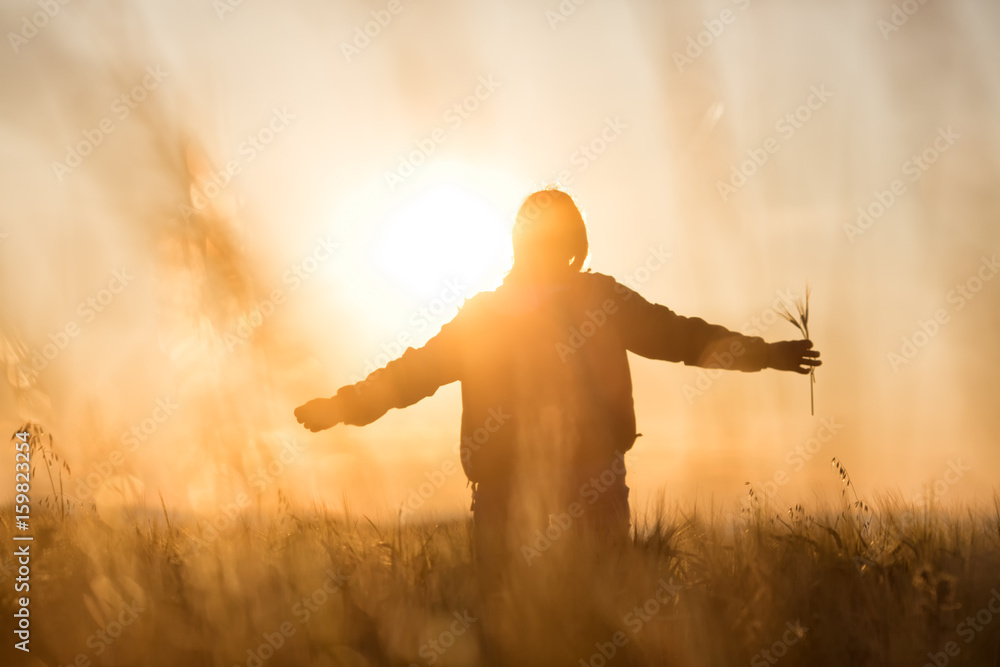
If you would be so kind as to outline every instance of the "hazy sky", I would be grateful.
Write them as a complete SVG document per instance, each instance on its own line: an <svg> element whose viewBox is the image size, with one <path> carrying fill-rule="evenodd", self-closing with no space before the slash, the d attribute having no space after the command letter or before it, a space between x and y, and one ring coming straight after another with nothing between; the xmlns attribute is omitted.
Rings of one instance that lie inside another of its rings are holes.
<svg viewBox="0 0 1000 667"><path fill-rule="evenodd" d="M2 179L0 323L7 381L0 396L0 423L8 433L29 418L44 423L73 467L73 492L104 504L132 495L210 511L246 491L271 500L279 489L301 501L390 513L427 479L445 480L421 509L460 511L469 502L456 452L460 410L458 385L369 426L309 435L291 417L294 406L358 379L407 345L421 345L455 314L462 298L498 284L509 265L509 232L519 200L538 187L560 183L576 197L588 220L592 270L611 274L673 310L775 340L798 337L794 327L774 316L776 304L811 287L811 334L825 361L815 378L816 415L810 417L808 379L788 373L722 374L632 357L639 432L628 483L639 506L663 490L671 500L734 504L747 489L774 480L782 505L838 489L831 456L844 462L860 492L898 491L908 501L935 481L945 500L987 500L1000 474L998 387L1000 148L1000 6L992 2L610 2L244 2L14 2L0 9L6 44L0 50Z"/></svg>

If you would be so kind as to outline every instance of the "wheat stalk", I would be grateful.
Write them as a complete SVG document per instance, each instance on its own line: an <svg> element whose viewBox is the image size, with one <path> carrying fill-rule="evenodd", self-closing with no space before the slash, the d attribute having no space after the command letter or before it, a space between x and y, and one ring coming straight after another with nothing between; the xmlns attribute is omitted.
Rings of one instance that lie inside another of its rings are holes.
<svg viewBox="0 0 1000 667"><path fill-rule="evenodd" d="M795 300L794 303L797 313L797 317L792 314L784 303L779 303L778 309L781 316L795 326L806 340L810 339L808 326L809 322L809 299L811 291L807 283L805 289L804 298ZM814 398L815 368L812 368L809 373L810 381L810 403L811 415L815 415L814 408Z"/></svg>

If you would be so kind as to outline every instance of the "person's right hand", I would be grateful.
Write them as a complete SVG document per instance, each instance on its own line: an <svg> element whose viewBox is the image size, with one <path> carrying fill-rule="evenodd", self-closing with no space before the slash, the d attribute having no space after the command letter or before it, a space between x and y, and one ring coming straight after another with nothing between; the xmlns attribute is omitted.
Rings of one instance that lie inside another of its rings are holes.
<svg viewBox="0 0 1000 667"><path fill-rule="evenodd" d="M793 340L770 343L767 367L785 371L791 371L806 374L810 373L814 367L819 366L823 363L819 360L820 352L812 349L813 343L809 340Z"/></svg>
<svg viewBox="0 0 1000 667"><path fill-rule="evenodd" d="M334 398L320 398L314 399L296 408L294 412L298 422L310 431L315 432L327 429L343 421L335 396Z"/></svg>

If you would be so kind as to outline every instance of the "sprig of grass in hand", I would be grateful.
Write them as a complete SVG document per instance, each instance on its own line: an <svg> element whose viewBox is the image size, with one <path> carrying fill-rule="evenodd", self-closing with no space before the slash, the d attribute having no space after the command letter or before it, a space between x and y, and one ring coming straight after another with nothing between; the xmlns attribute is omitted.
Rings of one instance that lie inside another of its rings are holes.
<svg viewBox="0 0 1000 667"><path fill-rule="evenodd" d="M809 322L809 299L811 291L807 283L803 299L795 299L794 303L797 313L797 317L792 314L784 303L779 303L779 314L797 328L806 340L810 339L808 326ZM810 381L810 403L811 415L814 415L814 398L815 368L812 368L809 373Z"/></svg>

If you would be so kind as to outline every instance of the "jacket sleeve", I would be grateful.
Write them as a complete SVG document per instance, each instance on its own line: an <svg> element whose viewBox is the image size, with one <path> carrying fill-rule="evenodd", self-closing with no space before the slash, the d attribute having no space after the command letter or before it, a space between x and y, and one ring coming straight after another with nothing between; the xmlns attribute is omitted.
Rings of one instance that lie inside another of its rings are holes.
<svg viewBox="0 0 1000 667"><path fill-rule="evenodd" d="M434 394L439 387L461 379L460 320L462 316L461 310L457 317L442 327L441 331L420 348L408 348L401 357L374 371L363 381L340 388L335 397L342 412L344 423L360 426L374 422L392 408L404 408Z"/></svg>
<svg viewBox="0 0 1000 667"><path fill-rule="evenodd" d="M751 372L766 368L769 352L769 344L759 337L750 337L707 322L701 318L680 316L665 306L651 303L629 288L616 282L613 287L615 294L613 299L619 306L619 331L627 349L646 358L684 363L688 365Z"/></svg>

